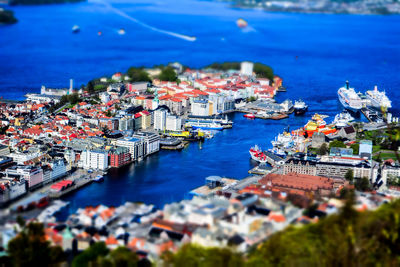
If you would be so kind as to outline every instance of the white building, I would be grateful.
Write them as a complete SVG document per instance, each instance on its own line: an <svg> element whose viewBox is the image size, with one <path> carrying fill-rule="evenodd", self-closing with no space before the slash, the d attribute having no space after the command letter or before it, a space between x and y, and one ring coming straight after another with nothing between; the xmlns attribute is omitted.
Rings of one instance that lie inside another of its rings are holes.
<svg viewBox="0 0 400 267"><path fill-rule="evenodd" d="M166 124L167 111L164 109L158 109L154 111L154 129L157 130L161 131L165 130Z"/></svg>
<svg viewBox="0 0 400 267"><path fill-rule="evenodd" d="M83 168L86 169L106 170L108 167L108 154L106 151L100 150L86 150L81 153L81 163Z"/></svg>
<svg viewBox="0 0 400 267"><path fill-rule="evenodd" d="M146 147L141 139L133 137L126 137L126 138L118 140L115 144L120 147L124 147L128 148L131 155L132 160L137 160L142 158L146 156Z"/></svg>
<svg viewBox="0 0 400 267"><path fill-rule="evenodd" d="M182 128L182 121L180 117L172 115L168 115L166 118L166 130L169 131L180 131Z"/></svg>
<svg viewBox="0 0 400 267"><path fill-rule="evenodd" d="M147 156L151 154L155 153L159 151L160 143L160 136L157 134L149 132L138 132L131 137L135 138L140 139L144 146L145 151L144 156Z"/></svg>
<svg viewBox="0 0 400 267"><path fill-rule="evenodd" d="M254 64L251 62L243 62L241 63L241 67L240 74L242 75L251 76L253 73L253 68Z"/></svg>
<svg viewBox="0 0 400 267"><path fill-rule="evenodd" d="M194 100L191 104L191 114L195 116L209 116L209 104L208 100Z"/></svg>
<svg viewBox="0 0 400 267"><path fill-rule="evenodd" d="M66 170L66 165L64 161L64 159L57 159L55 160L49 164L52 169L51 176L51 180L54 180L63 176L66 175L67 169Z"/></svg>
<svg viewBox="0 0 400 267"><path fill-rule="evenodd" d="M13 166L5 170L6 178L24 178L28 183L28 188L31 188L35 186L40 185L43 181L43 171L41 168L37 167L21 165L16 165L18 166Z"/></svg>

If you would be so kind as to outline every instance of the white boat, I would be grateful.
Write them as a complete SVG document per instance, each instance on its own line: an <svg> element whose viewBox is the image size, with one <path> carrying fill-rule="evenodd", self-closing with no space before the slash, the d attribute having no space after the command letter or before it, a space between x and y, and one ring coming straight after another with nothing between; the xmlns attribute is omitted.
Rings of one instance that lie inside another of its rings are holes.
<svg viewBox="0 0 400 267"><path fill-rule="evenodd" d="M263 150L256 145L250 149L249 152L252 159L260 163L266 163L267 161L266 155L261 151Z"/></svg>
<svg viewBox="0 0 400 267"><path fill-rule="evenodd" d="M339 100L344 107L345 108L353 112L357 113L362 107L362 101L358 94L355 92L354 88L350 88L348 83L350 82L346 81L346 85L343 87L339 88L338 92L338 96Z"/></svg>
<svg viewBox="0 0 400 267"><path fill-rule="evenodd" d="M369 90L366 92L366 96L370 101L372 106L376 108L383 108L388 109L392 107L391 102L387 96L386 95L385 91L378 91L377 86L376 87L375 85L374 90Z"/></svg>
<svg viewBox="0 0 400 267"><path fill-rule="evenodd" d="M345 111L344 111L341 113L336 115L334 119L333 124L338 128L342 128L347 126L351 123L350 122L354 121L354 118L351 116L349 112Z"/></svg>
<svg viewBox="0 0 400 267"><path fill-rule="evenodd" d="M272 141L271 142L274 147L286 147L284 148L290 147L293 142L293 140L292 136L289 132L285 132L281 134L280 134Z"/></svg>
<svg viewBox="0 0 400 267"><path fill-rule="evenodd" d="M80 31L80 27L78 25L74 25L72 28L72 32L74 33L78 33Z"/></svg>
<svg viewBox="0 0 400 267"><path fill-rule="evenodd" d="M96 182L100 182L104 181L104 177L102 175L98 175L92 180Z"/></svg>

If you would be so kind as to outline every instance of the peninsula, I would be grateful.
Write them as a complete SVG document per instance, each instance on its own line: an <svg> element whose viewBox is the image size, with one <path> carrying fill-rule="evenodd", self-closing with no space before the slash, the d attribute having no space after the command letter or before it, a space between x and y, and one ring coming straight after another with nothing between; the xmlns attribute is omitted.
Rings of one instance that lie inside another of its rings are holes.
<svg viewBox="0 0 400 267"><path fill-rule="evenodd" d="M349 14L382 14L380 15L396 14L400 14L400 4L398 1L388 0L381 0L383 1L375 0L368 1L362 0L318 0L299 0L301 1L293 0L284 1L266 0L250 1L242 0L226 0L227 2L231 2L234 7L245 8L255 8L262 9L267 11L284 12L313 13Z"/></svg>

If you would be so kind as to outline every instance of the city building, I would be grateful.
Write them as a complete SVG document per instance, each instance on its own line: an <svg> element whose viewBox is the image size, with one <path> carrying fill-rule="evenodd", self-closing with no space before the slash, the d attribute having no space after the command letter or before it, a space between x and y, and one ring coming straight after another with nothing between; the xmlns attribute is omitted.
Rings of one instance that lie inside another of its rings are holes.
<svg viewBox="0 0 400 267"><path fill-rule="evenodd" d="M166 130L169 131L180 131L182 128L182 119L180 117L173 115L167 115L166 120Z"/></svg>
<svg viewBox="0 0 400 267"><path fill-rule="evenodd" d="M159 108L161 109L158 109L153 112L154 114L154 128L155 130L164 131L166 127L166 124L167 110L163 109Z"/></svg>
<svg viewBox="0 0 400 267"><path fill-rule="evenodd" d="M131 160L134 161L138 160L144 157L145 155L144 147L145 147L144 143L139 138L131 137L127 137L122 139L117 140L116 145L116 146L120 147L124 147L129 149L129 153L131 154Z"/></svg>
<svg viewBox="0 0 400 267"><path fill-rule="evenodd" d="M132 135L132 137L140 140L144 145L144 156L147 156L151 154L155 153L159 151L160 143L160 136L157 134L150 132L138 132Z"/></svg>
<svg viewBox="0 0 400 267"><path fill-rule="evenodd" d="M129 153L129 149L126 147L116 147L111 149L110 149L109 153L110 161L110 167L113 167L117 168L125 165L131 162L131 154Z"/></svg>
<svg viewBox="0 0 400 267"><path fill-rule="evenodd" d="M22 178L26 180L28 185L28 188L31 189L35 188L41 185L43 181L43 172L42 168L38 167L21 165L17 165L6 169L5 172L5 178L10 179L14 179L21 180Z"/></svg>
<svg viewBox="0 0 400 267"><path fill-rule="evenodd" d="M252 76L253 74L253 70L254 64L251 62L242 62L241 65L240 73L241 75Z"/></svg>
<svg viewBox="0 0 400 267"><path fill-rule="evenodd" d="M82 152L80 157L81 163L82 168L86 169L105 170L108 168L108 154L106 151L102 150L86 150Z"/></svg>

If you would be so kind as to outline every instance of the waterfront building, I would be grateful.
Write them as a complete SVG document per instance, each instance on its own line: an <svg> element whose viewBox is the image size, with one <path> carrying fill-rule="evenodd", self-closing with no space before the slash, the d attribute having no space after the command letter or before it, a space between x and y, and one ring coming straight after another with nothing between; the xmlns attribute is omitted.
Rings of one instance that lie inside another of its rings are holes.
<svg viewBox="0 0 400 267"><path fill-rule="evenodd" d="M141 141L144 145L144 156L147 156L151 154L155 153L159 151L160 143L160 136L157 134L150 132L138 132L132 135L133 139L134 138L140 139Z"/></svg>
<svg viewBox="0 0 400 267"><path fill-rule="evenodd" d="M10 150L8 146L2 145L0 143L0 157L3 156L8 156L10 154Z"/></svg>
<svg viewBox="0 0 400 267"><path fill-rule="evenodd" d="M110 167L115 167L117 168L125 165L131 162L131 154L129 153L129 149L126 147L114 147L116 148L112 148L109 152L110 162Z"/></svg>
<svg viewBox="0 0 400 267"><path fill-rule="evenodd" d="M135 161L144 157L145 155L144 147L144 143L139 139L134 137L128 137L121 139L117 140L116 145L116 146L128 148L131 155L131 159L134 161Z"/></svg>
<svg viewBox="0 0 400 267"><path fill-rule="evenodd" d="M49 164L51 168L51 180L53 180L53 181L65 175L66 175L67 171L66 163L64 159L62 158L58 158L60 159L55 159L51 162Z"/></svg>
<svg viewBox="0 0 400 267"><path fill-rule="evenodd" d="M191 114L195 116L209 116L212 110L208 101L209 100L203 99L199 100L193 100L191 104Z"/></svg>
<svg viewBox="0 0 400 267"><path fill-rule="evenodd" d="M319 176L303 174L295 173L291 173L283 174L279 174L271 173L265 176L257 182L266 188L264 189L272 191L277 189L289 193L294 193L302 195L313 194L317 194L320 196L328 196L332 193L334 193L334 187L335 183L333 179L328 178Z"/></svg>
<svg viewBox="0 0 400 267"><path fill-rule="evenodd" d="M154 128L155 130L164 131L166 126L166 122L167 110L161 108L159 109L158 109L153 112L154 114Z"/></svg>
<svg viewBox="0 0 400 267"><path fill-rule="evenodd" d="M21 178L20 180L4 180L0 181L0 204L5 203L9 201L11 201L27 193L26 187L26 183L25 179Z"/></svg>
<svg viewBox="0 0 400 267"><path fill-rule="evenodd" d="M374 174L371 166L368 162L363 159L352 157L354 158L344 157L335 157L325 156L320 161L301 159L295 158L291 158L286 161L283 167L283 174L287 174L293 172L301 174L310 175L321 176L335 178L345 178L346 173L349 169L353 170L354 178L361 178L366 177L372 179Z"/></svg>
<svg viewBox="0 0 400 267"><path fill-rule="evenodd" d="M29 190L30 189L31 189L38 186L42 184L43 180L43 172L42 168L38 167L21 165L17 165L6 169L5 172L5 178L10 179L16 178L17 180L21 180L21 178L25 179L27 182Z"/></svg>
<svg viewBox="0 0 400 267"><path fill-rule="evenodd" d="M166 130L169 131L180 131L182 128L182 119L180 117L172 115L167 115L166 120Z"/></svg>
<svg viewBox="0 0 400 267"><path fill-rule="evenodd" d="M81 163L82 168L86 169L105 170L108 168L108 154L106 151L102 150L86 150L82 152L80 157Z"/></svg>

